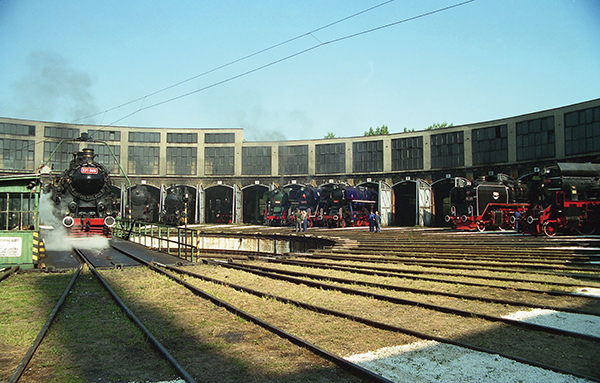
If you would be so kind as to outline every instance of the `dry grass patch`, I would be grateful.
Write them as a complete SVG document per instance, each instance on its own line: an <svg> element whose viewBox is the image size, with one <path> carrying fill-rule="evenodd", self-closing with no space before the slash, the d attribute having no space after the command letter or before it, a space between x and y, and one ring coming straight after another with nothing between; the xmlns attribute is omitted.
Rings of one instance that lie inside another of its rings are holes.
<svg viewBox="0 0 600 383"><path fill-rule="evenodd" d="M145 269L129 269L124 271L103 272L139 317L196 379L205 382L254 382L285 381L298 382L311 381L318 382L359 381L330 363L253 324L242 319L190 292L167 278Z"/></svg>

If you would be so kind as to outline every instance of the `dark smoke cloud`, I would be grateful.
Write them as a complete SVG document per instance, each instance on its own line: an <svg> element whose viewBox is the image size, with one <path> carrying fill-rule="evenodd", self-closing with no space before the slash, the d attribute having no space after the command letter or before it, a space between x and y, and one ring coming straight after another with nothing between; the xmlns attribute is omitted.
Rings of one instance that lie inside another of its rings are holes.
<svg viewBox="0 0 600 383"><path fill-rule="evenodd" d="M244 129L244 136L247 141L286 141L290 139L295 140L313 138L315 127L307 112L300 110L294 110L286 112L265 112L262 107L258 106L236 114L236 124ZM317 135L321 134L319 131Z"/></svg>
<svg viewBox="0 0 600 383"><path fill-rule="evenodd" d="M15 82L14 99L19 117L28 119L72 122L92 114L97 111L94 99L91 92L92 80L88 74L73 67L67 59L56 53L48 51L30 53L27 64L27 72L23 78ZM81 123L95 123L89 120Z"/></svg>

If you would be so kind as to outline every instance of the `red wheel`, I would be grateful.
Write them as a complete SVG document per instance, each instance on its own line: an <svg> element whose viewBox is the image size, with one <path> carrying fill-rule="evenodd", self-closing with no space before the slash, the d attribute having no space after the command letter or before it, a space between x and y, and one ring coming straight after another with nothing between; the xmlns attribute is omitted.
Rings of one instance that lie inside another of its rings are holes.
<svg viewBox="0 0 600 383"><path fill-rule="evenodd" d="M476 226L478 231L481 232L485 231L486 227L486 226L485 222L481 221L477 221L479 222L476 222Z"/></svg>
<svg viewBox="0 0 600 383"><path fill-rule="evenodd" d="M339 227L343 227L342 228L346 227L346 222L342 217L339 221Z"/></svg>
<svg viewBox="0 0 600 383"><path fill-rule="evenodd" d="M557 224L554 222L544 222L543 227L543 231L545 235L549 237L553 237L557 232L558 231Z"/></svg>

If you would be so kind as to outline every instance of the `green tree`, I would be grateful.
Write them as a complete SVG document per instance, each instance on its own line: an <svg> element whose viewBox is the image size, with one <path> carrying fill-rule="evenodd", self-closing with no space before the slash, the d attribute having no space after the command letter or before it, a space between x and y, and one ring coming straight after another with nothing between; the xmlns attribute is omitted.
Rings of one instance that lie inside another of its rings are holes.
<svg viewBox="0 0 600 383"><path fill-rule="evenodd" d="M327 132L327 133L324 137L325 139L329 139L336 138L335 134L332 132Z"/></svg>
<svg viewBox="0 0 600 383"><path fill-rule="evenodd" d="M444 123L435 123L430 126L424 130L432 130L444 128L453 126L453 123L448 124L447 122L442 122Z"/></svg>
<svg viewBox="0 0 600 383"><path fill-rule="evenodd" d="M364 136L370 136L383 135L387 135L389 134L389 130L387 126L385 125L380 126L382 127L378 127L375 129L374 130L371 126L369 130L364 132Z"/></svg>

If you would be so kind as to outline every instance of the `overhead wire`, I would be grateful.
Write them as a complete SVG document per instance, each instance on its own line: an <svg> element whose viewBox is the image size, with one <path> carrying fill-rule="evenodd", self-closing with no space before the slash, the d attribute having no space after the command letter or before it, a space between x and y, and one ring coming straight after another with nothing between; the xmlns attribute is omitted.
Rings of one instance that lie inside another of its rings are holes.
<svg viewBox="0 0 600 383"><path fill-rule="evenodd" d="M212 88L251 74L301 55L321 47L394 26L425 17L465 5L473 2L476 0L467 0L462 2L407 18L398 21L344 36L324 42L320 42L316 45L276 60L239 74L211 84L183 94L149 105L140 107L135 111L128 114L118 119L107 125L101 126L109 127L131 116L146 110L175 101ZM395 0L389 0L331 23L269 47L217 67L161 89L123 104L89 116L81 118L75 121L79 121L112 111L142 100L146 101L147 98L170 89L234 64L281 46L306 36L311 36L316 39L312 34L387 4ZM99 125L98 129L103 129Z"/></svg>
<svg viewBox="0 0 600 383"><path fill-rule="evenodd" d="M253 57L282 46L307 36L312 36L316 39L313 34L322 30L378 8L394 1L395 0L388 0L381 3L348 16L325 25L310 31L289 39L252 53L219 66L186 79L138 98L119 105L108 109L73 121L76 122L88 119L126 106L171 89L201 77L225 68Z"/></svg>
<svg viewBox="0 0 600 383"><path fill-rule="evenodd" d="M421 14L391 23L359 32L351 34L327 41L305 49L284 57L239 74L197 89L144 107L141 107L137 110L128 114L123 117L112 122L107 126L111 126L129 117L145 110L169 103L232 81L296 57L321 47L360 36L394 26L418 19L459 7L475 1L476 0L469 0Z"/></svg>
<svg viewBox="0 0 600 383"><path fill-rule="evenodd" d="M88 119L103 114L102 123L107 113L137 102L142 101L141 107L137 111L111 123L106 125L101 123L97 128L102 129L103 126L107 127L111 126L134 114L147 109L143 107L144 102L150 97L171 89L201 77L225 68L248 59L292 42L307 36L311 36L319 41L313 34L330 27L393 2L395 0L388 0L340 19L310 31L247 55L214 68L153 92L143 96L97 113L92 114L72 121L74 123ZM41 142L46 142L46 139Z"/></svg>

